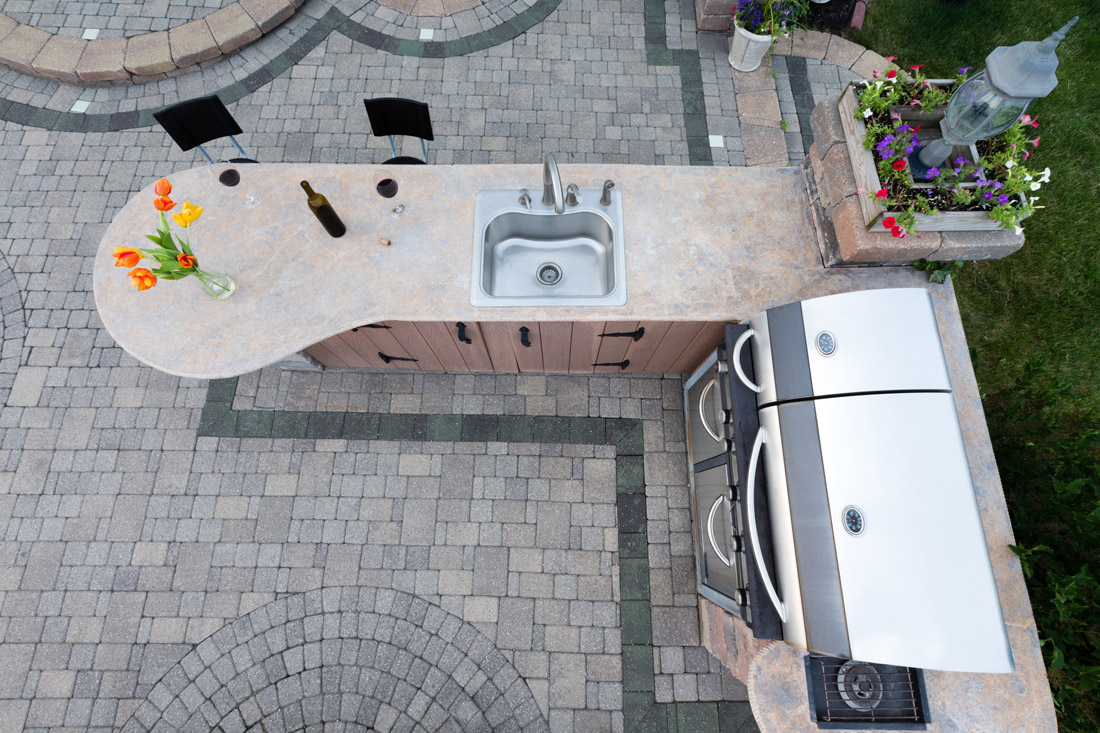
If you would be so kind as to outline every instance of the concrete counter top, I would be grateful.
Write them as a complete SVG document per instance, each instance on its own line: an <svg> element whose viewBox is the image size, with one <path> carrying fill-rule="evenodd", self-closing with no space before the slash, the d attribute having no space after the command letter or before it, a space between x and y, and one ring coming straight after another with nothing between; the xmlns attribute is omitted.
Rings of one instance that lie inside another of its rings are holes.
<svg viewBox="0 0 1100 733"><path fill-rule="evenodd" d="M371 180L378 166L307 164L240 165L241 183L232 189L216 183L217 169L204 166L172 175L172 197L180 206L186 199L205 208L192 233L192 246L203 270L230 273L238 291L224 302L207 299L195 278L161 282L146 292L137 292L111 255L115 246L143 247L157 224L152 180L117 215L103 237L95 262L94 293L101 320L120 346L146 364L183 377L218 378L248 373L354 326L385 320L430 321L740 320L775 305L834 292L883 287L921 286L926 278L909 268L823 269L801 169L660 167L623 165L577 165L560 163L562 182L597 189L606 178L614 179L624 201L627 304L620 307L473 307L470 302L475 194L480 190L526 187L536 198L541 192L541 165L391 166L401 190L393 200L378 197ZM346 236L330 238L307 208L300 181L306 180L327 197L348 226ZM259 197L259 204L249 209L244 202L249 193ZM399 203L408 207L399 217L390 212Z"/></svg>

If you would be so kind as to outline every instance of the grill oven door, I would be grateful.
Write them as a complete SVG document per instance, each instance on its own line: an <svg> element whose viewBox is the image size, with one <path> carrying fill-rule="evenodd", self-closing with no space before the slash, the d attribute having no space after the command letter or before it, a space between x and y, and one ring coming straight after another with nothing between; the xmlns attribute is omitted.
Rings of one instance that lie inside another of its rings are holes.
<svg viewBox="0 0 1100 733"><path fill-rule="evenodd" d="M711 354L685 383L685 409L687 417L689 464L696 465L726 453L730 447L728 423L730 416L726 397L725 374L728 367L724 359L719 358L719 351Z"/></svg>
<svg viewBox="0 0 1100 733"><path fill-rule="evenodd" d="M728 463L720 463L709 469L693 472L697 554L700 564L699 573L701 585L720 594L735 605L740 615L747 602L745 587L746 571L740 524L740 510L736 503L736 490L731 483Z"/></svg>

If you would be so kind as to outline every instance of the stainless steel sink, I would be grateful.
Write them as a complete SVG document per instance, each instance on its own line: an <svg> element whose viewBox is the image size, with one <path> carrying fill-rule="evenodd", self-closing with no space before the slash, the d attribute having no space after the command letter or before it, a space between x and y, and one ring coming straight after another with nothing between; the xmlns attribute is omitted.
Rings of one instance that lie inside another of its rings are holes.
<svg viewBox="0 0 1100 733"><path fill-rule="evenodd" d="M555 213L552 205L544 205L534 196L529 209L519 203L520 190L484 191L477 194L475 208L475 239L471 294L471 303L476 306L573 305L625 305L626 294L621 192L612 190L610 206L600 206L601 189L581 189L577 206L567 206L563 214Z"/></svg>

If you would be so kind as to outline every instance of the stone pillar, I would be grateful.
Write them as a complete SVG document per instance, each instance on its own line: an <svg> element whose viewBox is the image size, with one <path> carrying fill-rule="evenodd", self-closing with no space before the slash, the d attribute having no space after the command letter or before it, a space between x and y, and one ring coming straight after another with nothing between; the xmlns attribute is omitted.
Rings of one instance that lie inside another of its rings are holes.
<svg viewBox="0 0 1100 733"><path fill-rule="evenodd" d="M720 32L729 30L731 26L733 0L695 0L697 28L702 31Z"/></svg>
<svg viewBox="0 0 1100 733"><path fill-rule="evenodd" d="M735 678L747 684L749 677L750 664L754 656L771 642L767 640L757 640L753 637L752 632L742 620L703 597L699 595L700 635L703 646L728 669Z"/></svg>

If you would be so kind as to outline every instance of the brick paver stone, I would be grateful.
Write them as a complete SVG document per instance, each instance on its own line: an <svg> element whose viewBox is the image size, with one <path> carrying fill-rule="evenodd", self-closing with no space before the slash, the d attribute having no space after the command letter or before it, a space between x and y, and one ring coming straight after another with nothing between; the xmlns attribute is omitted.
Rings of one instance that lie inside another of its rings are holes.
<svg viewBox="0 0 1100 733"><path fill-rule="evenodd" d="M127 44L127 38L108 38L89 41L76 67L76 74L84 82L97 82L126 79L130 76L125 68L125 60Z"/></svg>
<svg viewBox="0 0 1100 733"><path fill-rule="evenodd" d="M19 24L0 41L0 63L27 74L34 74L32 62L51 37L48 33L24 24Z"/></svg>
<svg viewBox="0 0 1100 733"><path fill-rule="evenodd" d="M240 4L260 28L262 32L266 33L272 30L292 16L296 6L289 0L241 0Z"/></svg>
<svg viewBox="0 0 1100 733"><path fill-rule="evenodd" d="M165 32L157 32L131 37L128 41L125 59L125 68L133 74L141 76L152 76L165 73L177 68L173 60L169 43L169 34Z"/></svg>
<svg viewBox="0 0 1100 733"><path fill-rule="evenodd" d="M54 35L47 42L32 62L32 66L37 74L67 82L78 82L78 77L76 71L77 65L88 43L86 40Z"/></svg>
<svg viewBox="0 0 1100 733"><path fill-rule="evenodd" d="M207 25L223 55L228 54L257 39L263 34L253 19L239 3L233 3L205 17Z"/></svg>
<svg viewBox="0 0 1100 733"><path fill-rule="evenodd" d="M221 51L209 29L205 20L201 19L170 29L169 34L169 42L173 60L177 66L183 68L219 56Z"/></svg>

